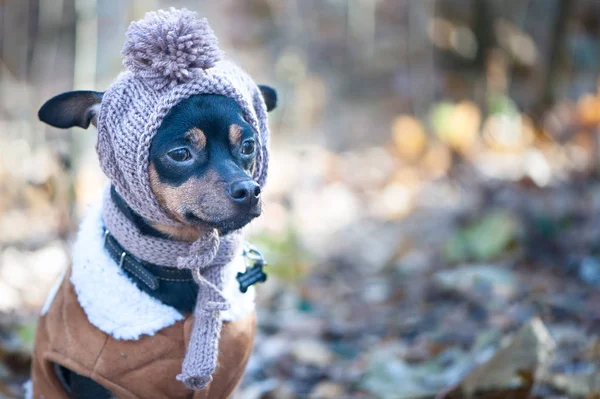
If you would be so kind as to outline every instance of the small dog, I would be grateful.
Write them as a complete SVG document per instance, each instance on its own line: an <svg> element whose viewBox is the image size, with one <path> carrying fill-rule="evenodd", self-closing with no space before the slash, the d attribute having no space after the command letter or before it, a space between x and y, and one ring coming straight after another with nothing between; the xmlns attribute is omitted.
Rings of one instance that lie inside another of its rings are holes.
<svg viewBox="0 0 600 399"><path fill-rule="evenodd" d="M152 13L130 27L124 52L129 72L105 92L77 91L63 93L47 101L39 110L39 120L58 128L97 126L98 130L98 150L102 167L112 181L101 206L92 209L82 224L73 252L73 263L43 309L36 336L32 372L32 393L34 398L228 398L241 379L253 345L255 321L252 292L237 284L235 277L248 266L235 239L237 232L261 214L261 188L266 170L266 121L261 112L274 110L277 100L276 91L268 86L253 85L241 71L219 66L220 56L208 24L187 10L172 10ZM147 38L165 33L157 45ZM182 247L194 256L180 256ZM177 64L165 64L164 59L177 60Z"/></svg>

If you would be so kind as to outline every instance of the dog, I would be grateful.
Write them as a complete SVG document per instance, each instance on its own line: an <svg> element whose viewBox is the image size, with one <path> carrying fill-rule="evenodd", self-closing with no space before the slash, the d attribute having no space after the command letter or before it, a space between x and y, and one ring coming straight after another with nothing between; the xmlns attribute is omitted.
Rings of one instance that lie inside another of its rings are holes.
<svg viewBox="0 0 600 399"><path fill-rule="evenodd" d="M83 222L73 250L73 263L44 306L36 334L32 368L32 396L36 398L228 398L240 382L252 350L256 325L251 293L246 285L238 287L235 277L248 266L239 252L223 267L224 279L219 291L231 304L220 334L217 367L204 385L193 387L197 379L179 379L177 375L194 335L195 324L202 313L195 313L200 292L217 284L201 285L208 277L195 275L199 269L168 267L145 259L143 251L137 254L130 241L123 240L107 227L107 203L123 218L123 223L151 242L179 245L201 242L205 236L212 234L223 239L233 235L261 214L261 187L255 177L264 144L257 129L249 120L247 110L234 95L201 92L184 97L167 110L159 125L153 132L142 170L159 209L170 223L148 216L147 209L128 197L124 188L133 177L124 172L125 180L113 177L102 204L93 209ZM124 92L114 90L109 99L105 92L87 91L70 91L51 98L39 109L39 119L50 126L63 128L96 126L101 134L108 125L109 116L103 115ZM198 25L184 12L173 11L146 16L164 24L175 23L196 29ZM269 112L277 107L277 92L269 86L257 85L262 108ZM137 125L130 128L142 130L148 121L132 111ZM193 85L195 80L175 80L174 90ZM157 89L144 87L158 93L171 93L164 86ZM105 172L123 160L112 158ZM99 138L98 150L102 157L102 143ZM132 75L133 84L141 79Z"/></svg>

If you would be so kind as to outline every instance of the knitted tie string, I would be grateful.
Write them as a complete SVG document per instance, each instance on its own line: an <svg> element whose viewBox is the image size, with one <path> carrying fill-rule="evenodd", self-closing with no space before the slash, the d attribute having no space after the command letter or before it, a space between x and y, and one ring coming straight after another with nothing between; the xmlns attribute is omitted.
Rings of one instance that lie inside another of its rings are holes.
<svg viewBox="0 0 600 399"><path fill-rule="evenodd" d="M218 301L207 301L204 305L202 309L196 309L196 311L203 310L205 315L212 315L217 311L224 311L229 309L230 305L218 287L203 276L201 270L207 267L213 262L220 247L220 239L216 229L213 229L207 233L191 245L189 257L178 257L178 269L186 268L191 270L194 280L199 286L199 288L211 292L211 297L218 298Z"/></svg>

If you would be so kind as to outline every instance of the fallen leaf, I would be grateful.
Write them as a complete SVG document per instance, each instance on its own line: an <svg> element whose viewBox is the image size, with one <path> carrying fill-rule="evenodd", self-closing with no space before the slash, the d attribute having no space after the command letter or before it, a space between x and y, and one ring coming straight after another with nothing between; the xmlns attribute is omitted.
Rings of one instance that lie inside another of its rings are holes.
<svg viewBox="0 0 600 399"><path fill-rule="evenodd" d="M416 160L423 152L427 142L427 135L421 123L413 117L408 115L402 115L397 117L392 126L392 137L397 153L402 157L409 160Z"/></svg>
<svg viewBox="0 0 600 399"><path fill-rule="evenodd" d="M464 101L456 104L446 102L435 105L431 113L431 122L437 136L444 142L454 149L464 154L470 154L474 150L479 138L479 131L481 123L481 113L478 107L475 103L468 101Z"/></svg>
<svg viewBox="0 0 600 399"><path fill-rule="evenodd" d="M481 260L487 260L492 259L504 253L506 249L515 238L519 227L518 220L509 212L502 210L493 210L484 215L481 219L470 224L460 230L448 240L444 248L444 254L447 259L452 262L464 261L468 259Z"/></svg>
<svg viewBox="0 0 600 399"><path fill-rule="evenodd" d="M477 367L467 375L459 385L460 391L467 397L472 397L475 393L500 391L505 390L530 390L536 380L539 380L546 371L547 366L553 355L555 348L555 344L544 324L539 318L535 318L526 324L508 341L506 345L497 351L490 360Z"/></svg>

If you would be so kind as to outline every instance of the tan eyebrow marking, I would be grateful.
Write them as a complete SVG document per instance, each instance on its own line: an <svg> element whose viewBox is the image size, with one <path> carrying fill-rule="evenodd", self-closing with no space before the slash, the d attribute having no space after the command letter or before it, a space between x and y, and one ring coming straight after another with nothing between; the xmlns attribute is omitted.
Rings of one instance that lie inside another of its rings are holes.
<svg viewBox="0 0 600 399"><path fill-rule="evenodd" d="M198 128L191 128L186 134L186 138L189 139L192 144L193 145L200 150L204 148L206 144L206 136L202 130Z"/></svg>
<svg viewBox="0 0 600 399"><path fill-rule="evenodd" d="M232 124L229 129L229 140L232 145L237 145L240 143L242 136L242 130L241 126L234 124Z"/></svg>

